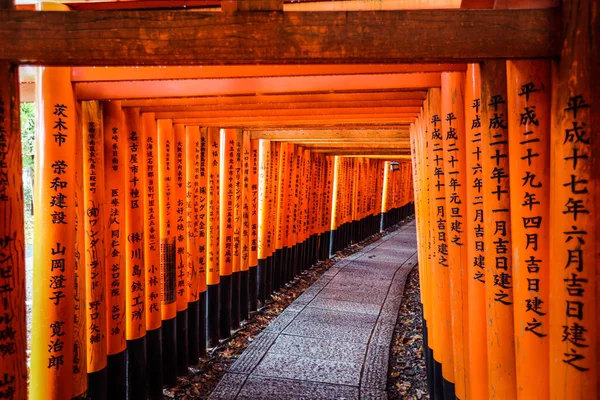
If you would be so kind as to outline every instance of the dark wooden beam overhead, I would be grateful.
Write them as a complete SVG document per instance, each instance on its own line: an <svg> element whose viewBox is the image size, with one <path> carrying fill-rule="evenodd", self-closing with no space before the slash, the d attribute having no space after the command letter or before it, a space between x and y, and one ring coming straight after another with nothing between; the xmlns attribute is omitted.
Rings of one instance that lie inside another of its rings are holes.
<svg viewBox="0 0 600 400"><path fill-rule="evenodd" d="M470 62L475 60L550 57L559 56L560 15L556 8L529 10L423 10L335 12L240 12L232 14L178 11L145 11L49 12L0 10L0 58L12 62L45 65L185 65L300 64L439 62Z"/></svg>

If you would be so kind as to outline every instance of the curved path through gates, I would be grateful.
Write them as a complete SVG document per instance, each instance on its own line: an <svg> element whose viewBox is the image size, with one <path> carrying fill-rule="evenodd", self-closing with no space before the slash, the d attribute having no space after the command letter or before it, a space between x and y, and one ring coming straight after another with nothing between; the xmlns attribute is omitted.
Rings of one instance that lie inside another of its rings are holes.
<svg viewBox="0 0 600 400"><path fill-rule="evenodd" d="M414 220L399 229L333 265L309 288L260 334L231 367L211 395L210 399L387 399L386 387L390 346L407 275L417 263L417 247Z"/></svg>

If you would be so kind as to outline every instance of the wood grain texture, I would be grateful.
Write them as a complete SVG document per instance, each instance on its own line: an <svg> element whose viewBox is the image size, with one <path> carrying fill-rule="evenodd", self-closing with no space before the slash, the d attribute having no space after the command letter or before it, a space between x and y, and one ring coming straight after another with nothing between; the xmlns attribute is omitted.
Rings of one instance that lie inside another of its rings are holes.
<svg viewBox="0 0 600 400"><path fill-rule="evenodd" d="M376 63L423 62L460 62L496 58L532 58L557 56L559 51L559 12L554 8L538 10L416 10L364 12L313 12L293 13L269 12L209 13L178 11L126 11L68 12L0 11L0 59L23 63L53 65L202 65Z"/></svg>

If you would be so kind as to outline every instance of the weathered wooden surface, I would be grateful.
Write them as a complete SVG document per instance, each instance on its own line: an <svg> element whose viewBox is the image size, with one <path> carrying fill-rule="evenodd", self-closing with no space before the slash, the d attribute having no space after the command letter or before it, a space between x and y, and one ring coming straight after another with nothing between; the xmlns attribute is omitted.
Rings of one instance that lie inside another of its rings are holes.
<svg viewBox="0 0 600 400"><path fill-rule="evenodd" d="M462 62L481 59L525 57L529 58L557 56L559 51L559 12L554 8L537 10L407 10L400 11L303 13L255 12L226 14L177 11L126 11L70 12L0 11L0 59L23 63L54 65L188 65L293 64L435 62Z"/></svg>

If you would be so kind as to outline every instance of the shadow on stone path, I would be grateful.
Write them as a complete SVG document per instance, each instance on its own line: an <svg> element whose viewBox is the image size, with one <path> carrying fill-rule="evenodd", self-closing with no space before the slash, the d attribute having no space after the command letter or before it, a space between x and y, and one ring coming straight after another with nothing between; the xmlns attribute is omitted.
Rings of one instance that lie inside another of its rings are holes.
<svg viewBox="0 0 600 400"><path fill-rule="evenodd" d="M400 229L367 246L360 251L331 266L325 273L260 334L231 367L211 395L210 399L381 399L387 399L386 388L390 344L408 273L417 263L415 225L413 220Z"/></svg>

